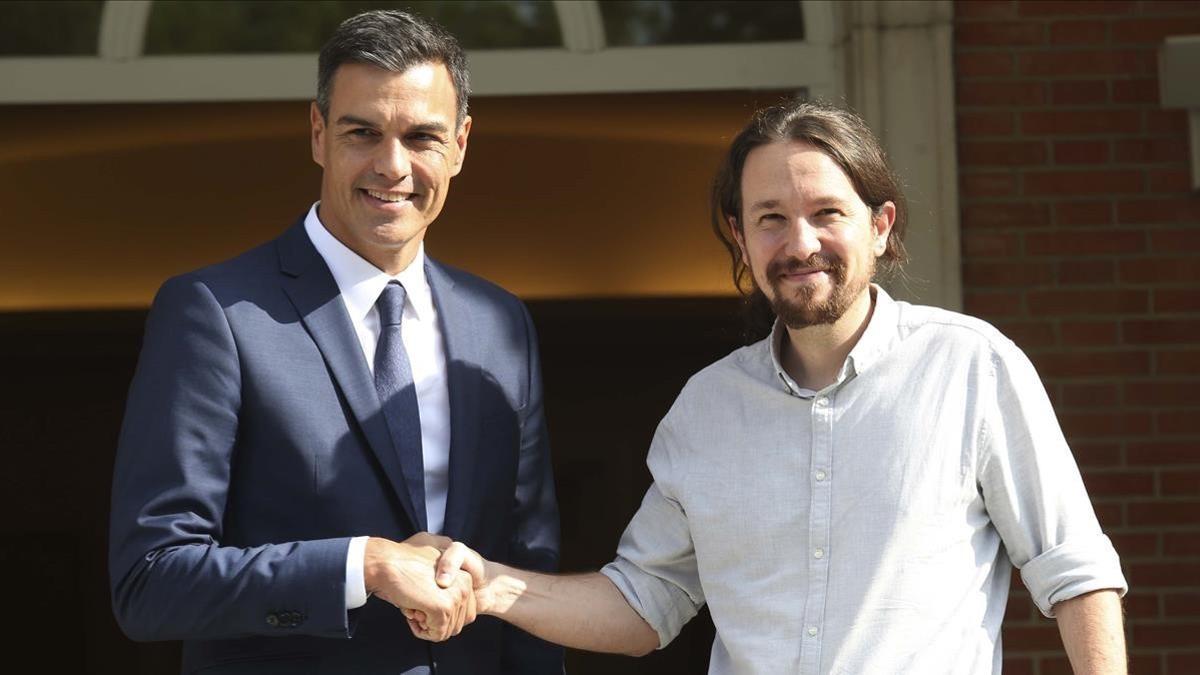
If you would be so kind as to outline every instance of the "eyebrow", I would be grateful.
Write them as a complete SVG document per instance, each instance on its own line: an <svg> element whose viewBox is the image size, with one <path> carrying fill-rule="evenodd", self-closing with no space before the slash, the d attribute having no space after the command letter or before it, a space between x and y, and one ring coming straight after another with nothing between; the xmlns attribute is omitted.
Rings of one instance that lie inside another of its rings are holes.
<svg viewBox="0 0 1200 675"><path fill-rule="evenodd" d="M377 129L378 125L368 120L351 115L343 115L337 119L336 124L348 126L363 126Z"/></svg>
<svg viewBox="0 0 1200 675"><path fill-rule="evenodd" d="M366 119L351 115L343 115L336 120L336 124L342 126L361 126L375 129L379 128L379 125ZM440 134L444 134L448 133L449 129L446 125L440 122L428 122L415 125L408 130L411 132L435 132Z"/></svg>
<svg viewBox="0 0 1200 675"><path fill-rule="evenodd" d="M778 208L779 204L779 200L775 199L769 199L767 200L763 200L757 201L751 204L748 209L748 212L752 212L762 210L769 210Z"/></svg>

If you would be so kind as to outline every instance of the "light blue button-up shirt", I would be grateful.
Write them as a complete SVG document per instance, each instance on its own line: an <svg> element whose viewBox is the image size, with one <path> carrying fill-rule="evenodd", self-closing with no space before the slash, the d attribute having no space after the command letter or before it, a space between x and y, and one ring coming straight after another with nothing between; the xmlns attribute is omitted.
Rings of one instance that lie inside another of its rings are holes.
<svg viewBox="0 0 1200 675"><path fill-rule="evenodd" d="M779 325L769 339L736 351L690 379L657 430L647 461L655 481L622 538L616 560L602 570L667 645L706 601L716 627L710 674L849 673L991 674L1001 672L1000 632L1013 561L1041 612L1051 617L1053 604L1099 588L1127 589L1116 552L1100 527L1040 379L1023 352L986 322L940 309L897 302L874 286L875 306L867 328L843 365L835 383L817 392L801 390L782 370L777 349L785 332Z"/></svg>

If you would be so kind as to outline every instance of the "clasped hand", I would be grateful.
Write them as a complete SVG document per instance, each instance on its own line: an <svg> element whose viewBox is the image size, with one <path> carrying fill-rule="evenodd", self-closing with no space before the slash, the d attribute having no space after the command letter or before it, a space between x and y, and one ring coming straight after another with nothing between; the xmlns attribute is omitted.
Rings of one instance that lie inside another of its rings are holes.
<svg viewBox="0 0 1200 675"><path fill-rule="evenodd" d="M480 557L468 548L445 537L422 533L398 543L385 539L372 537L368 541L364 557L364 579L366 590L402 610L414 635L422 639L439 642L459 634L463 627L474 621L478 612L476 588L483 585L483 566Z"/></svg>

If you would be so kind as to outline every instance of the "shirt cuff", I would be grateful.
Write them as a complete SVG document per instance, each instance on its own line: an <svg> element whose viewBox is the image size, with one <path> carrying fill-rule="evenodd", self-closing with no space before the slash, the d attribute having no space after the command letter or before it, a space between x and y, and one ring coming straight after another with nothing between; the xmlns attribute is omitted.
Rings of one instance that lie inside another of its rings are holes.
<svg viewBox="0 0 1200 675"><path fill-rule="evenodd" d="M1053 606L1058 603L1095 590L1113 589L1123 596L1127 589L1127 583L1121 570L1118 556L1108 537L1102 534L1074 539L1054 547L1029 560L1021 569L1022 580L1042 614L1050 618L1054 617Z"/></svg>
<svg viewBox="0 0 1200 675"><path fill-rule="evenodd" d="M671 583L648 573L627 559L619 557L600 570L618 589L632 608L654 629L659 638L659 649L663 648L675 638L687 622L697 614L697 607L684 591Z"/></svg>
<svg viewBox="0 0 1200 675"><path fill-rule="evenodd" d="M369 536L359 536L351 538L347 552L345 574L345 604L347 611L361 607L366 603L368 596L365 588L364 571L365 550Z"/></svg>

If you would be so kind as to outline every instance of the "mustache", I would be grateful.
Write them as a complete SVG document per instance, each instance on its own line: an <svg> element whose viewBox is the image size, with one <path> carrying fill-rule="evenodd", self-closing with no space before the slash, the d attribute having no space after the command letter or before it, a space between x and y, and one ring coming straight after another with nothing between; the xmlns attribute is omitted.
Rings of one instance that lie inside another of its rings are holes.
<svg viewBox="0 0 1200 675"><path fill-rule="evenodd" d="M781 275L795 273L804 270L822 270L836 276L845 268L840 260L819 253L815 253L803 260L790 256L786 258L773 260L768 264L767 271L769 278L775 278Z"/></svg>

